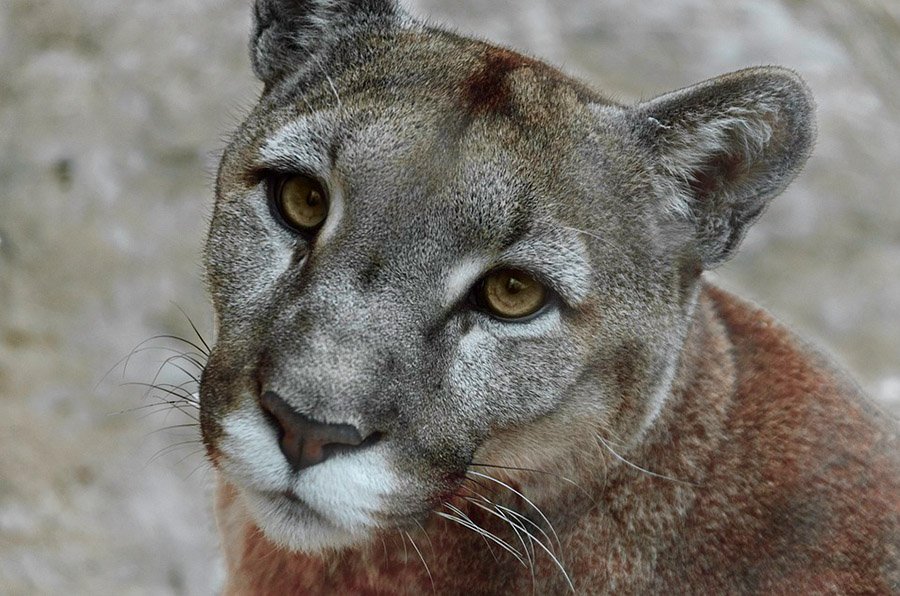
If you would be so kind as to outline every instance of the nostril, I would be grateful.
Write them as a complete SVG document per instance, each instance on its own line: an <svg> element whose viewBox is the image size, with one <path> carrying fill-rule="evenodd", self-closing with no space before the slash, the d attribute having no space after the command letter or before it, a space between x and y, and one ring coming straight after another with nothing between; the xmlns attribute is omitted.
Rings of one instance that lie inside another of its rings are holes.
<svg viewBox="0 0 900 596"><path fill-rule="evenodd" d="M279 434L279 446L287 460L296 471L322 462L338 453L353 451L373 444L383 437L379 432L372 433L364 439L357 428L348 424L329 424L316 421L296 411L282 398L274 392L268 391L260 396L260 407L272 422Z"/></svg>
<svg viewBox="0 0 900 596"><path fill-rule="evenodd" d="M264 392L260 398L260 404L263 411L279 433L279 441L286 435L295 433L296 427L292 419L296 413L287 403L274 392Z"/></svg>

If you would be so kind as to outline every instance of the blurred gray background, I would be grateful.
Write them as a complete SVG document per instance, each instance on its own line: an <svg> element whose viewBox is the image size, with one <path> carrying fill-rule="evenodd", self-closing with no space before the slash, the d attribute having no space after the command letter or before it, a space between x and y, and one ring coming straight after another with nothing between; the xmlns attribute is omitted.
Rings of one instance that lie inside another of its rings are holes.
<svg viewBox="0 0 900 596"><path fill-rule="evenodd" d="M259 85L251 78L246 51L250 0L3 0L0 9L0 593L212 594L221 576L208 490L212 480L191 428L152 431L191 421L172 413L118 412L154 402L124 381L150 381L167 353L160 351L138 352L123 375L122 367L103 375L143 339L159 334L191 335L180 305L208 338L212 321L201 278L199 253L211 206L213 176L224 137L258 95ZM752 231L740 255L712 276L725 286L756 300L822 346L856 375L868 393L896 414L900 411L900 2L893 0L669 0L665 2L640 0L413 0L405 4L420 16L542 56L625 102L645 98L727 71L755 64L783 64L799 71L818 97L819 142L806 170ZM169 366L160 377L165 383L184 380Z"/></svg>

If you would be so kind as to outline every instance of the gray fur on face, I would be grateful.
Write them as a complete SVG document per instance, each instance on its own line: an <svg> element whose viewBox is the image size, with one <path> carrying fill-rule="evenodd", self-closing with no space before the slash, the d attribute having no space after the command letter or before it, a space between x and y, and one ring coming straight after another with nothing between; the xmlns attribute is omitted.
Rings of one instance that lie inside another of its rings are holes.
<svg viewBox="0 0 900 596"><path fill-rule="evenodd" d="M731 255L747 227L802 167L814 138L809 91L795 74L774 67L740 71L633 107L617 105L538 61L415 23L386 1L363 2L260 0L251 48L254 70L267 86L257 107L234 136L222 160L205 260L220 333L201 385L204 439L214 455L224 443L231 451L219 457L250 458L227 428L229 420L252 420L260 393L275 390L299 412L322 422L353 424L364 434L383 433L377 452L390 469L369 471L393 478L382 514L412 520L428 511L436 496L455 489L474 456L487 461L501 452L516 463L567 457L566 447L579 443L571 428L602 428L625 444L638 440L663 407L693 307L699 273ZM502 266L527 271L547 286L552 297L546 309L527 322L498 321L466 300L481 276ZM325 232L311 242L278 223L268 202L267 179L273 173L302 173L319 179L333 199ZM270 478L246 465L230 475L234 483L283 489L277 441L272 438L263 459L274 471ZM315 549L329 543L292 543L291 547Z"/></svg>

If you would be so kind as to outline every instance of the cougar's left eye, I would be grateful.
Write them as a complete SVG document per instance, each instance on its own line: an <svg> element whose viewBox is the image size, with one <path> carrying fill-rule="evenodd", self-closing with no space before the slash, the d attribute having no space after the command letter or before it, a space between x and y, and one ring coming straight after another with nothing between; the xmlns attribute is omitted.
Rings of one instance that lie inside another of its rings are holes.
<svg viewBox="0 0 900 596"><path fill-rule="evenodd" d="M477 288L477 302L494 316L504 319L524 319L538 312L548 302L548 292L545 286L531 276L524 272L512 269L501 269L488 274Z"/></svg>
<svg viewBox="0 0 900 596"><path fill-rule="evenodd" d="M270 182L274 203L285 223L301 232L312 232L323 223L328 213L328 206L327 195L319 182L307 176L301 175L280 176Z"/></svg>

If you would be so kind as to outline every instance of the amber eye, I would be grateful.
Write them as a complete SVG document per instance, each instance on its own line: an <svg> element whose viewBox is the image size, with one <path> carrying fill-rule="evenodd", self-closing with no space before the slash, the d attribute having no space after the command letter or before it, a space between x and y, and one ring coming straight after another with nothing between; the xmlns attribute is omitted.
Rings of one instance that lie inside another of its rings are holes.
<svg viewBox="0 0 900 596"><path fill-rule="evenodd" d="M310 231L320 225L326 218L328 211L328 204L326 195L320 183L311 178L301 175L293 175L279 179L276 183L274 189L274 201L280 213L287 224L301 231Z"/></svg>
<svg viewBox="0 0 900 596"><path fill-rule="evenodd" d="M536 313L546 304L548 293L544 285L524 272L511 269L502 269L491 273L485 278L479 288L479 302L493 314L499 317L509 319L519 319L527 317Z"/></svg>

